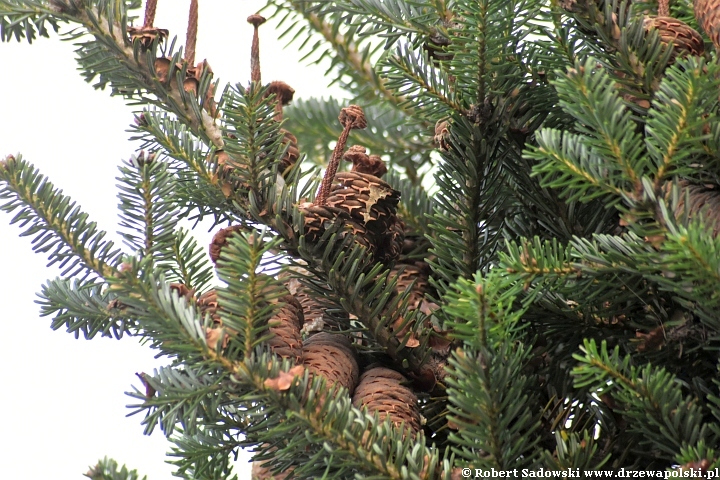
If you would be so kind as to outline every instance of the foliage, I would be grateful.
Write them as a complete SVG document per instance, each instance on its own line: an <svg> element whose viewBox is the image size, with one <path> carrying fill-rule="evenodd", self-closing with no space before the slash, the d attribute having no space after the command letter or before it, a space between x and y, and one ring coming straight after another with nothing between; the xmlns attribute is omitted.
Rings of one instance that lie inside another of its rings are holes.
<svg viewBox="0 0 720 480"><path fill-rule="evenodd" d="M647 26L646 15L656 16L655 3L618 1L444 0L270 0L268 9L281 20L287 38L312 62L331 58L328 74L364 108L369 129L350 132L350 145L362 145L389 164L388 184L366 175L367 191L324 205L315 197L317 169L328 164L340 128L335 119L344 105L334 99L297 99L280 122L272 86L233 84L220 91L207 68L198 74L194 90L183 87L193 69L174 45L130 39L127 25L140 2L125 0L0 0L1 39L33 41L68 22L84 79L142 108L132 128L144 149L119 168L120 227L125 249L113 245L82 210L19 155L0 162L0 199L38 251L63 267L62 277L48 282L41 293L41 313L76 335L139 336L169 362L131 391L133 413L143 413L146 434L159 427L173 444L169 457L182 478L232 478L232 458L239 448L253 448L256 467L301 478L459 478L461 469L709 469L719 465L720 407L717 350L720 346L720 119L719 115L720 65L715 51L687 53ZM363 371L385 365L405 379L390 389L393 408L382 409L315 365L279 350L280 329L302 296L323 306L319 314L305 305L302 344L322 329L343 340ZM222 243L214 269L189 232L177 227L177 218L208 218L234 229ZM377 208L394 195L390 186L402 192L397 221L380 233L353 217L355 207ZM135 479L138 474L105 459L87 475L92 478ZM698 29L689 0L676 0L670 13ZM294 147L286 132L294 133L301 156L293 167L281 167ZM170 60L167 75L158 69L158 57Z"/></svg>

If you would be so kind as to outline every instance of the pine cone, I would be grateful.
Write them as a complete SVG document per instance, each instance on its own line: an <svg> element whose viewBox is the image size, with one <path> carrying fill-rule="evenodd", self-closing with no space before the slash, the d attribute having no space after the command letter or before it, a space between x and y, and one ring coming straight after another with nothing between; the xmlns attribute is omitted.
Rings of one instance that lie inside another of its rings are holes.
<svg viewBox="0 0 720 480"><path fill-rule="evenodd" d="M374 246L373 251L376 260L386 262L394 260L402 250L402 245L404 237L404 225L396 214L400 193L392 188L385 182L374 175L354 172L339 172L336 176L327 201L327 206L339 209L347 213L354 222L361 226L368 234L367 243Z"/></svg>
<svg viewBox="0 0 720 480"><path fill-rule="evenodd" d="M279 173L284 176L286 175L290 168L294 166L300 155L296 136L284 129L279 130L283 135L283 139L282 141L283 145L287 145L287 149L280 161L279 168Z"/></svg>
<svg viewBox="0 0 720 480"><path fill-rule="evenodd" d="M355 354L348 339L344 335L321 332L306 338L303 347L303 363L309 369L311 373L323 376L327 381L329 387L337 383L346 388L352 394L359 377L359 368Z"/></svg>
<svg viewBox="0 0 720 480"><path fill-rule="evenodd" d="M332 331L347 327L348 315L344 312L333 315L328 314L326 307L317 297L310 288L303 284L300 279L294 277L285 279L285 284L289 291L298 301L302 307L304 319L304 324L301 331L306 334L328 330Z"/></svg>
<svg viewBox="0 0 720 480"><path fill-rule="evenodd" d="M420 432L421 427L421 420L418 407L418 399L411 389L402 384L407 381L403 375L393 370L383 367L374 367L365 371L361 377L352 399L353 404L359 408L366 407L370 413L378 412L381 421L389 416L392 422L399 427L402 423L414 433Z"/></svg>
<svg viewBox="0 0 720 480"><path fill-rule="evenodd" d="M269 468L265 467L265 462L252 461L252 465L251 480L286 480L292 473L294 469L290 469L285 472L278 474L273 475Z"/></svg>
<svg viewBox="0 0 720 480"><path fill-rule="evenodd" d="M209 254L212 261L216 264L220 257L221 249L228 243L228 238L236 232L241 231L243 229L242 225L236 225L227 227L220 230L213 236L209 249Z"/></svg>
<svg viewBox="0 0 720 480"><path fill-rule="evenodd" d="M342 209L328 206L320 206L310 203L303 203L298 207L304 218L304 234L307 240L311 243L318 243L326 230L337 224L341 225L339 232L340 237L350 234L355 235L355 241L368 249L370 254L375 253L375 247L373 239L362 224L352 219L348 213Z"/></svg>
<svg viewBox="0 0 720 480"><path fill-rule="evenodd" d="M695 15L696 18L703 29L711 39L716 49L720 49L720 3L716 0L694 0L693 2Z"/></svg>
<svg viewBox="0 0 720 480"><path fill-rule="evenodd" d="M708 188L702 185L691 184L686 181L680 182L680 196L674 212L677 219L682 218L686 211L690 220L701 214L705 220L705 225L712 228L713 237L717 237L720 232L720 192L713 188ZM665 187L666 194L670 194L671 184L667 183ZM689 203L686 206L686 192Z"/></svg>
<svg viewBox="0 0 720 480"><path fill-rule="evenodd" d="M296 363L302 361L303 355L303 346L302 337L300 331L304 322L303 312L302 307L298 301L293 295L287 294L278 300L286 304L268 321L268 330L272 337L267 340L267 344L273 353L282 357L293 359Z"/></svg>
<svg viewBox="0 0 720 480"><path fill-rule="evenodd" d="M657 29L662 43L666 46L672 44L673 51L668 64L672 64L676 58L688 55L700 56L704 54L704 41L699 33L683 22L671 17L646 17L643 24L644 27L647 32Z"/></svg>

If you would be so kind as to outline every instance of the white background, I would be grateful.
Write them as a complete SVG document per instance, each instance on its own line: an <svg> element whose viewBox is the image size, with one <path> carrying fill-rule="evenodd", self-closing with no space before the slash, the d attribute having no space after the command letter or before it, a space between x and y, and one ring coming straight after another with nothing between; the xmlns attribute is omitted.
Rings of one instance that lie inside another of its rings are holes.
<svg viewBox="0 0 720 480"><path fill-rule="evenodd" d="M1 399L3 446L0 450L0 478L29 479L79 479L95 461L107 455L153 480L171 478L172 467L164 462L170 445L158 430L151 436L142 436L141 416L126 417L126 405L135 401L123 393L140 384L134 372L150 372L161 364L150 349L130 337L118 341L99 337L91 341L49 328L51 318L39 317L39 306L34 302L43 282L58 275L57 269L46 267L47 257L32 253L30 238L19 238L20 228L9 225L12 215L0 212L0 299L3 314L0 341L0 363L3 367ZM119 97L111 98L106 91L96 91L79 76L71 44L54 37L33 42L0 44L0 157L20 153L68 195L72 197L118 244L116 182L117 166L138 147L128 142L127 127L133 120L132 110ZM249 57L251 28L244 19L264 6L263 0L201 0L197 60L207 58L221 84L249 81ZM261 27L261 63L264 81L283 80L296 89L296 99L340 93L328 88L323 67L302 65L296 45L283 49L287 39L278 40L273 23ZM183 43L189 0L160 0L155 25L167 29ZM241 455L236 470L240 478L249 478L248 454ZM207 244L212 234L201 228L196 235Z"/></svg>

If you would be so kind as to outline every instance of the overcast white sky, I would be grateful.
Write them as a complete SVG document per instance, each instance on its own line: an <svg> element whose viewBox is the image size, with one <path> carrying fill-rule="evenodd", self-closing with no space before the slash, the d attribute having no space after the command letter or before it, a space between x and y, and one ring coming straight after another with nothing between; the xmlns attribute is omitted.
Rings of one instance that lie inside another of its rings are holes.
<svg viewBox="0 0 720 480"><path fill-rule="evenodd" d="M4 371L0 398L5 444L0 450L0 478L78 480L96 460L107 455L153 480L171 478L172 467L164 462L170 445L158 431L151 437L142 436L141 416L125 417L132 399L123 394L139 383L134 372L150 372L160 364L150 349L129 338L118 341L102 338L89 341L49 328L51 318L40 318L36 294L46 280L57 276L58 270L46 267L47 257L33 254L29 238L19 238L20 228L8 225L12 216L0 211L0 256L4 273L0 278L0 293L5 329L0 338L0 361ZM118 242L116 185L117 165L132 154L136 146L128 142L127 126L133 120L132 109L103 91L96 91L77 74L72 45L55 37L28 43L0 44L2 115L0 119L0 157L20 153L76 202ZM244 19L264 6L263 0L201 0L197 59L207 58L216 75L224 82L248 82L251 29ZM277 40L273 24L261 27L261 62L264 81L283 80L296 89L296 98L340 94L339 90L328 89L323 67L302 65L296 46L283 50L285 39ZM160 0L155 24L184 39L189 0ZM248 456L243 456L237 472L242 480L249 478ZM212 234L200 229L198 233L203 243L208 243Z"/></svg>

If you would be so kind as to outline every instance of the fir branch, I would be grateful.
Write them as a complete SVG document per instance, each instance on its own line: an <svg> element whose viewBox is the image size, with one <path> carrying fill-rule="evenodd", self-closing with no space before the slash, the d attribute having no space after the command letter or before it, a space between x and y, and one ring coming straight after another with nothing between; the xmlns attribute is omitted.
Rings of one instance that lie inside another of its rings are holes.
<svg viewBox="0 0 720 480"><path fill-rule="evenodd" d="M223 425L203 425L198 431L192 434L182 431L180 435L173 436L171 440L174 444L168 456L175 458L168 462L178 467L174 475L183 478L190 478L200 480L211 480L218 479L237 480L238 476L233 473L233 467L232 463L233 453L238 450L238 440L232 432L228 432Z"/></svg>
<svg viewBox="0 0 720 480"><path fill-rule="evenodd" d="M120 467L116 461L105 457L94 466L84 475L92 480L147 480L147 476L140 477L136 470L130 470L125 466Z"/></svg>
<svg viewBox="0 0 720 480"><path fill-rule="evenodd" d="M232 332L225 355L231 358L241 358L248 355L267 339L267 329L268 321L279 306L277 302L282 295L287 293L282 286L272 277L259 273L269 262L262 257L277 248L280 242L279 237L266 242L262 239L264 235L254 232L250 234L237 234L229 237L227 246L223 247L218 265L218 275L228 286L218 290L218 297L221 308L220 313L224 325Z"/></svg>
<svg viewBox="0 0 720 480"><path fill-rule="evenodd" d="M607 343L603 341L599 350L594 340L586 340L581 348L583 354L573 355L580 364L572 371L578 387L592 385L600 394L609 393L622 408L616 409L617 413L623 415L629 422L629 430L638 435L637 439L639 448L634 449L637 455L655 457L654 449L672 457L679 456L681 449L695 445L709 434L698 399L683 394L679 380L664 369L647 365L642 368L631 366L631 356L620 358L618 346L609 353Z"/></svg>
<svg viewBox="0 0 720 480"><path fill-rule="evenodd" d="M559 77L554 83L558 93L561 106L577 119L579 132L584 133L583 142L596 156L608 160L604 163L610 166L606 175L607 182L625 190L640 189L640 178L643 173L644 159L640 137L636 133L628 111L618 96L616 90L607 73L603 70L595 71L595 59L589 58L582 64L578 63L564 76Z"/></svg>
<svg viewBox="0 0 720 480"><path fill-rule="evenodd" d="M715 94L720 83L716 78L718 70L718 64L708 64L693 57L679 60L665 71L665 77L661 82L652 104L645 127L648 154L652 158L654 183L658 189L670 174L681 176L690 175L696 170L692 164L706 151L703 142L705 136L704 129L717 119L716 109L718 102Z"/></svg>
<svg viewBox="0 0 720 480"><path fill-rule="evenodd" d="M83 277L94 275L105 278L115 275L122 252L114 247L113 242L104 240L105 232L98 231L95 222L88 222L88 215L82 212L70 198L64 195L31 165L20 157L15 158L11 156L0 162L0 199L5 203L0 207L3 211L10 212L20 209L10 223L19 223L24 227L29 224L23 235L35 237L33 250L37 252L49 253L50 265L59 263L64 275L74 276L82 273Z"/></svg>
<svg viewBox="0 0 720 480"><path fill-rule="evenodd" d="M539 441L539 418L534 406L533 379L523 374L523 364L529 360L529 354L522 342L522 327L518 322L524 310L513 308L515 299L521 291L521 285L497 269L484 280L478 273L473 282L461 279L447 295L445 313L450 317L447 326L454 336L463 340L466 346L464 350L457 350L451 355L448 382L450 421L457 426L457 432L449 435L455 446L453 450L476 468L508 470L517 467L532 467L538 460L536 446Z"/></svg>
<svg viewBox="0 0 720 480"><path fill-rule="evenodd" d="M51 327L55 330L65 326L68 332L74 334L77 339L81 331L86 339L94 338L99 332L102 336L112 336L119 339L126 333L132 334L137 332L137 323L122 312L122 308L113 301L115 297L110 293L105 284L91 281L86 283L59 278L47 282L42 288L39 303L41 307L41 316L47 316L54 315Z"/></svg>
<svg viewBox="0 0 720 480"><path fill-rule="evenodd" d="M212 368L197 370L189 366L181 367L162 367L151 375L143 374L143 382L147 383L140 389L133 387L134 391L125 394L143 403L127 405L132 411L129 415L134 415L145 411L145 417L141 423L145 426L144 433L149 436L156 426L160 426L164 434L169 438L181 424L183 434L192 435L198 433L199 423L213 423L218 421L220 404L227 399L223 391L222 382L227 379L224 373ZM148 396L146 393L149 386L155 394Z"/></svg>
<svg viewBox="0 0 720 480"><path fill-rule="evenodd" d="M200 247L190 231L180 228L175 234L170 257L158 267L165 273L168 280L177 282L186 286L192 291L199 292L205 290L214 277L214 270L207 257L206 250Z"/></svg>
<svg viewBox="0 0 720 480"><path fill-rule="evenodd" d="M434 68L425 55L413 50L408 46L400 44L397 48L395 54L386 56L379 66L383 75L387 80L387 87L396 92L404 92L400 105L411 105L415 111L415 115L420 117L429 122L441 118L447 117L454 113L465 113L467 109L464 100L458 97L451 87L447 74Z"/></svg>
<svg viewBox="0 0 720 480"><path fill-rule="evenodd" d="M175 227L179 211L174 196L177 186L166 165L150 156L145 158L144 154L128 162L127 166L120 167L121 176L117 178L119 193L120 226L127 230L121 233L126 243L130 247L142 257L149 256L156 262L161 262L171 257L173 244L175 243Z"/></svg>
<svg viewBox="0 0 720 480"><path fill-rule="evenodd" d="M180 79L178 83L167 88L163 87L153 66L157 53L157 44L149 51L141 54L139 43L132 45L127 35L128 15L126 2L105 1L83 4L80 8L76 5L72 8L55 7L39 2L32 2L32 20L28 19L28 7L4 0L0 4L0 17L13 23L19 21L40 23L44 16L53 17L55 22L66 22L79 25L81 30L75 29L64 36L69 39L78 39L85 33L92 35L95 39L78 44L79 61L88 82L100 75L100 81L96 86L102 88L106 83L111 83L115 92L145 103L157 104L174 113L196 135L219 148L223 147L222 135L212 116L201 110L196 98L184 91L182 81L185 77L174 73L184 73L171 68L169 74L172 80ZM207 87L200 93L201 103L205 102L205 94L210 86L207 72L199 84ZM170 65L180 63L179 55L175 55Z"/></svg>

